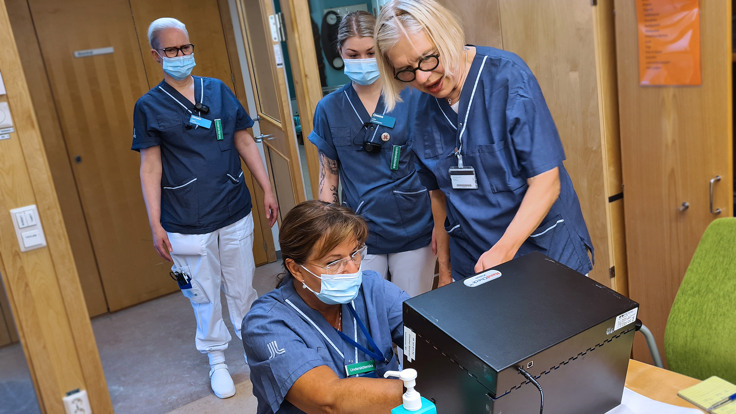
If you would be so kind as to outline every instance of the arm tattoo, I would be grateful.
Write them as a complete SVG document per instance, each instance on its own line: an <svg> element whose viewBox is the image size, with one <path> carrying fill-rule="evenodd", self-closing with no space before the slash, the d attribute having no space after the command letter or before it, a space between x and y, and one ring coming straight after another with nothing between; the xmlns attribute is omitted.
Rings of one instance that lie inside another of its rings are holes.
<svg viewBox="0 0 736 414"><path fill-rule="evenodd" d="M321 151L319 153L320 166L319 181L319 191L321 194L326 182L326 172L329 171L329 173L335 176L339 175L338 169L338 165L337 161L329 158ZM331 185L329 189L333 203L336 204L338 203L338 191L337 186Z"/></svg>

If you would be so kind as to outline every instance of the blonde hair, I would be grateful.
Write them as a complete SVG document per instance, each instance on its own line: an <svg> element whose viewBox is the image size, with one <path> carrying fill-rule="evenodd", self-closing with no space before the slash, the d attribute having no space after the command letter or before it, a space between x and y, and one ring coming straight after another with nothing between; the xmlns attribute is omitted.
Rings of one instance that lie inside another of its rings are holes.
<svg viewBox="0 0 736 414"><path fill-rule="evenodd" d="M343 45L346 40L352 37L373 37L376 18L370 13L366 11L361 10L348 13L343 17L339 25L337 37L337 47L340 52Z"/></svg>
<svg viewBox="0 0 736 414"><path fill-rule="evenodd" d="M458 74L463 61L465 38L463 30L457 18L454 14L434 0L391 0L381 10L377 19L374 36L377 51L376 56L381 76L384 80L383 93L386 106L389 111L401 100L399 94L406 84L394 78L395 69L387 57L388 52L397 44L401 37L415 34L424 31L430 41L434 44L447 75Z"/></svg>

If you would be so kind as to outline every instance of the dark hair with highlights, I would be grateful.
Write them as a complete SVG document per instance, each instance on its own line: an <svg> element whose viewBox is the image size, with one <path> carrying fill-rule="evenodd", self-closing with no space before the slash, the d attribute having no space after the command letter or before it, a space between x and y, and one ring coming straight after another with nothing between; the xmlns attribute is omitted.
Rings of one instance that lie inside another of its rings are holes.
<svg viewBox="0 0 736 414"><path fill-rule="evenodd" d="M292 209L283 220L279 230L279 240L284 268L288 274L286 259L291 259L298 264L304 264L312 254L316 258L322 258L342 242L354 238L361 246L365 241L368 234L368 227L364 220L349 208L317 200L311 200L299 204Z"/></svg>

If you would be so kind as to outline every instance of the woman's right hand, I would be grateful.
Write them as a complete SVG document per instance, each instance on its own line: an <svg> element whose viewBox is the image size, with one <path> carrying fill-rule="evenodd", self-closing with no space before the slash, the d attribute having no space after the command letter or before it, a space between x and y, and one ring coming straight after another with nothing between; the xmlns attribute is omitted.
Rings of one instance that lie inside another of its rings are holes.
<svg viewBox="0 0 736 414"><path fill-rule="evenodd" d="M172 250L171 245L166 232L160 224L152 229L152 234L154 247L156 251L161 257L170 262L173 262L170 254Z"/></svg>

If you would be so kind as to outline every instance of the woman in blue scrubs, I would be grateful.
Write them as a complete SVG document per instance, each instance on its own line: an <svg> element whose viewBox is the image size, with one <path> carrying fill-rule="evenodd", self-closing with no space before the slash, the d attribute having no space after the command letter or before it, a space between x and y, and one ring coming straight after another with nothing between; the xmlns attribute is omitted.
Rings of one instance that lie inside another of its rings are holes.
<svg viewBox="0 0 736 414"><path fill-rule="evenodd" d="M256 144L247 129L253 125L253 121L228 87L220 80L190 75L195 64L193 47L184 23L172 18L160 18L151 23L148 33L152 59L163 68L163 81L140 98L135 105L132 149L141 153L140 178L155 250L164 259L173 263L172 274L176 275L184 295L190 300L196 319L195 348L208 356L210 385L217 398L229 398L236 390L226 364L224 352L231 338L222 315L221 291L225 293L231 322L237 336L241 337L240 327L243 317L258 296L252 284L255 267L253 255L253 224L251 195L244 181L241 157L264 193L264 208L271 227L276 220L278 206Z"/></svg>
<svg viewBox="0 0 736 414"><path fill-rule="evenodd" d="M364 220L347 207L316 200L300 203L288 213L280 226L279 239L286 274L279 287L258 299L243 321L243 342L251 372L250 377L258 404L257 413L348 412L386 412L402 403L402 382L382 378L385 371L397 369L397 360L392 348L393 344L403 344L402 304L408 295L373 271L362 269L368 228Z"/></svg>
<svg viewBox="0 0 736 414"><path fill-rule="evenodd" d="M365 219L371 229L367 240L368 254L363 268L375 270L385 278L390 274L390 280L412 296L429 291L432 286L436 258L431 246L433 224L429 197L416 172L415 159L410 147L408 104L399 104L389 111L381 96L382 84L374 55L373 31L376 18L368 12L360 11L348 14L342 19L338 31L338 49L345 65L345 74L353 81L322 99L315 112L313 130L308 139L318 147L320 161L319 200L338 203L338 184L342 183L342 203L351 208ZM408 89L401 94L405 100L418 93Z"/></svg>
<svg viewBox="0 0 736 414"><path fill-rule="evenodd" d="M454 279L464 278L530 252L539 251L583 274L592 270L592 245L572 183L563 163L565 156L559 136L536 79L525 63L515 54L488 47L466 46L462 28L454 15L433 0L393 0L386 4L379 15L375 37L380 71L386 81L384 88L386 106L391 109L401 98L400 92L407 84L422 92L422 96L413 102L416 115L413 149L421 164L421 172L428 189L440 189L446 200L446 210L439 213L449 237L449 251ZM447 245L436 231L441 258L447 254ZM440 284L450 283L449 278L441 278Z"/></svg>

